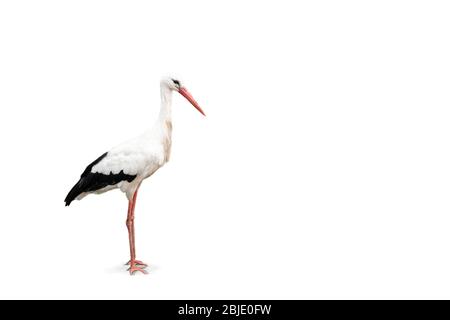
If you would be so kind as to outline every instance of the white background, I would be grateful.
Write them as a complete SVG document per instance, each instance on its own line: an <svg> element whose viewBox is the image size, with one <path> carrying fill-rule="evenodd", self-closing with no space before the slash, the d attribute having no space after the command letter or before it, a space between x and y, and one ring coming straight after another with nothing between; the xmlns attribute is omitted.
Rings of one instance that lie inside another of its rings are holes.
<svg viewBox="0 0 450 320"><path fill-rule="evenodd" d="M1 1L0 6L0 111L1 155L0 252L0 298L346 298L450 298L450 150L450 44L450 5L445 1L275 1ZM122 264L129 259L127 231L125 225L127 200L118 190L64 207L63 199L87 164L119 142L138 134L154 123L159 107L159 78L167 73L180 76L206 112L206 119L177 95L174 99L174 130L171 162L143 184L136 210L137 256L150 264L150 275L130 277Z"/></svg>

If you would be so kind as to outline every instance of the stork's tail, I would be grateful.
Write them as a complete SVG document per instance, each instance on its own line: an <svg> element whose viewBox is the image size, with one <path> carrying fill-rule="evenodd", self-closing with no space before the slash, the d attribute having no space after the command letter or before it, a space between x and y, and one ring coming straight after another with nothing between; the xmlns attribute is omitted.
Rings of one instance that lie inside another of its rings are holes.
<svg viewBox="0 0 450 320"><path fill-rule="evenodd" d="M83 191L82 184L83 186L83 178L82 178L74 185L67 195L64 201L65 201L65 206L69 206L73 200L75 200Z"/></svg>

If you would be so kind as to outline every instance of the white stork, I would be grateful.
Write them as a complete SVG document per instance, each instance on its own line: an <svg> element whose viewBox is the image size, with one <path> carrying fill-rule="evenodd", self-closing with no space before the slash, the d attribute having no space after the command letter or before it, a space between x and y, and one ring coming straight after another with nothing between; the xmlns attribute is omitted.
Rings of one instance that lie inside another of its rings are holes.
<svg viewBox="0 0 450 320"><path fill-rule="evenodd" d="M80 179L69 192L65 199L65 203L67 207L75 199L80 200L85 196L92 193L100 194L110 190L118 188L125 193L128 199L128 211L126 223L129 235L130 256L129 269L131 276L137 271L147 274L144 269L148 265L136 259L134 224L134 212L138 190L143 180L149 177L169 160L171 147L171 134L172 130L171 113L172 92L176 91L186 98L199 112L205 115L203 111L188 91L178 80L170 78L163 78L160 83L161 97L161 106L159 116L153 128L141 135L117 146L102 155L88 166L81 175Z"/></svg>

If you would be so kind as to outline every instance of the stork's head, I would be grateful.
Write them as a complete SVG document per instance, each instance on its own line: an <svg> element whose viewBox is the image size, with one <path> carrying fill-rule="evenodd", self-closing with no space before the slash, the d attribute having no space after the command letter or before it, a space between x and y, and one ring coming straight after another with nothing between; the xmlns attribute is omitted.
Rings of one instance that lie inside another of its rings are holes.
<svg viewBox="0 0 450 320"><path fill-rule="evenodd" d="M207 116L205 114L199 105L188 91L182 84L181 81L171 77L166 77L168 78L163 78L161 81L161 86L165 86L166 87L172 91L175 91L179 93L191 103L199 112L205 116Z"/></svg>

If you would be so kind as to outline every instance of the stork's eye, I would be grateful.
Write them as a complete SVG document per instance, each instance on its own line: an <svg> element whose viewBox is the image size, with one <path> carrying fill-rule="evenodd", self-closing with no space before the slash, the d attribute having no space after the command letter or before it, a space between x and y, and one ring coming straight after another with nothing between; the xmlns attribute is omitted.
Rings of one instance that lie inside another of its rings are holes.
<svg viewBox="0 0 450 320"><path fill-rule="evenodd" d="M178 86L180 85L180 82L178 80L172 79L172 80L174 83L175 84Z"/></svg>

